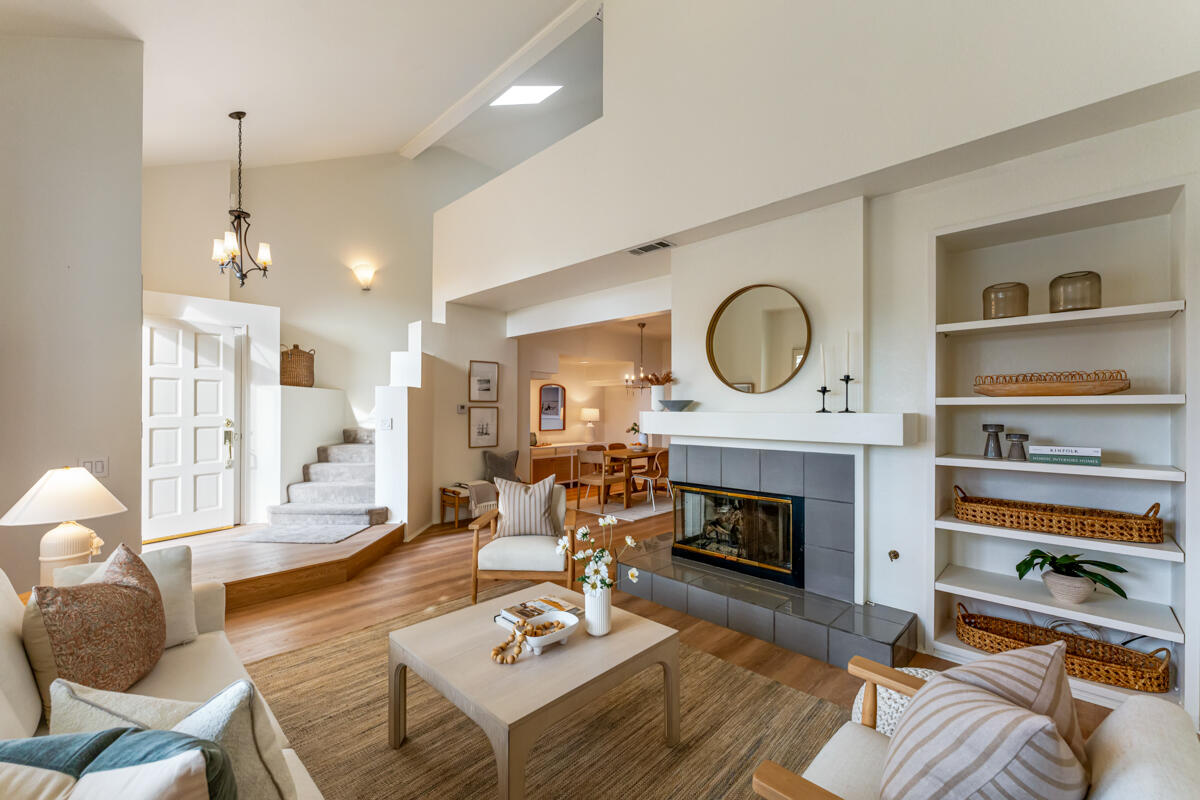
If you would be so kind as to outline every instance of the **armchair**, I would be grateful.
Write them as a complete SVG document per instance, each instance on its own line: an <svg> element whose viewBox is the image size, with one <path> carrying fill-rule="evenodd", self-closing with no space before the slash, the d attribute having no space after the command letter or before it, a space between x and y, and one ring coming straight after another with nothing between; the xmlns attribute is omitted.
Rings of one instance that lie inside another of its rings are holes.
<svg viewBox="0 0 1200 800"><path fill-rule="evenodd" d="M1186 800L1200 796L1200 747L1191 718L1179 705L1147 695L1130 697L1102 722L1085 744L1092 774L1088 800L1113 800L1138 796L1163 800ZM766 800L877 800L890 738L875 731L878 686L912 697L926 681L860 657L852 658L847 671L866 682L861 724L848 722L825 745L801 777L773 761L762 762L753 775L753 790Z"/></svg>
<svg viewBox="0 0 1200 800"><path fill-rule="evenodd" d="M472 578L471 601L477 602L479 579L507 579L563 582L566 588L570 589L574 580L574 533L576 521L576 510L567 508L565 487L555 484L551 496L551 515L559 535L519 535L496 538L495 533L500 515L498 509L489 510L471 522L469 528L472 532ZM565 556L557 553L557 536L567 534L568 548ZM485 529L489 532L488 540L480 547L480 531Z"/></svg>

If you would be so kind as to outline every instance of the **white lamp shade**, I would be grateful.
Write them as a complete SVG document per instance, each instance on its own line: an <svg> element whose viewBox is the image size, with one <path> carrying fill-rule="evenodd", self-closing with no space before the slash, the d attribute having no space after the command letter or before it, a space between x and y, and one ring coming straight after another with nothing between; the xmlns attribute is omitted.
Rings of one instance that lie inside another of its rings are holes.
<svg viewBox="0 0 1200 800"><path fill-rule="evenodd" d="M600 420L600 411L596 408L583 407L580 411L580 419L585 422L596 422Z"/></svg>
<svg viewBox="0 0 1200 800"><path fill-rule="evenodd" d="M372 265L364 263L360 263L352 266L352 271L363 289L366 290L370 288L376 271Z"/></svg>
<svg viewBox="0 0 1200 800"><path fill-rule="evenodd" d="M226 260L227 256L225 251L223 239L214 239L213 242L212 260L217 263L220 263Z"/></svg>
<svg viewBox="0 0 1200 800"><path fill-rule="evenodd" d="M237 240L233 232L225 232L224 237L224 251L230 255L240 255Z"/></svg>
<svg viewBox="0 0 1200 800"><path fill-rule="evenodd" d="M257 262L262 266L272 266L272 261L270 246L268 243L263 242L259 244Z"/></svg>
<svg viewBox="0 0 1200 800"><path fill-rule="evenodd" d="M12 526L54 523L99 517L119 513L128 509L116 498L86 469L64 467L50 470L0 518L0 525Z"/></svg>

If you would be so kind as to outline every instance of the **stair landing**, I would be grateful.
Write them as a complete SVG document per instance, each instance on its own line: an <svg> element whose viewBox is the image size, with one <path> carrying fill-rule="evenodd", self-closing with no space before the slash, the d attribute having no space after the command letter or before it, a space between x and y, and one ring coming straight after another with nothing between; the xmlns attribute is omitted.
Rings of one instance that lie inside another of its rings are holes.
<svg viewBox="0 0 1200 800"><path fill-rule="evenodd" d="M218 581L226 586L226 611L345 582L389 552L404 540L405 524L376 524L340 542L329 544L307 544L235 541L238 537L266 525L244 525L227 530L145 545L146 551L184 544L192 548L193 581Z"/></svg>

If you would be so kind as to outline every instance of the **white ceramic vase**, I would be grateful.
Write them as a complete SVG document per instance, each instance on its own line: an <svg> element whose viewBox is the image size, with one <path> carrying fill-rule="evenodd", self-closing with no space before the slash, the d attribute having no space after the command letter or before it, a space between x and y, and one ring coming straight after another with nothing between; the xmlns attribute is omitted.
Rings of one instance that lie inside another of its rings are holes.
<svg viewBox="0 0 1200 800"><path fill-rule="evenodd" d="M1085 577L1062 575L1050 571L1046 571L1041 574L1043 582L1052 595L1062 602L1073 604L1079 604L1087 600L1094 591L1095 587L1092 581Z"/></svg>
<svg viewBox="0 0 1200 800"><path fill-rule="evenodd" d="M665 399L665 385L652 385L650 388L650 406L652 411L659 411L663 410L661 401Z"/></svg>
<svg viewBox="0 0 1200 800"><path fill-rule="evenodd" d="M605 588L597 592L585 591L585 619L587 631L591 636L604 636L610 632L611 624L611 588Z"/></svg>

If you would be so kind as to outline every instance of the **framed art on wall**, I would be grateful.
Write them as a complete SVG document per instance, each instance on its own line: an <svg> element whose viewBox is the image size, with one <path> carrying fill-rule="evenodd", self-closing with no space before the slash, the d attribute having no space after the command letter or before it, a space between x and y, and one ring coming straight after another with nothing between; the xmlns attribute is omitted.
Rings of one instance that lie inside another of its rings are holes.
<svg viewBox="0 0 1200 800"><path fill-rule="evenodd" d="M498 407L472 406L468 408L468 444L470 448L493 448L498 446Z"/></svg>
<svg viewBox="0 0 1200 800"><path fill-rule="evenodd" d="M498 402L499 381L498 380L499 366L498 362L470 360L469 365L469 402Z"/></svg>

